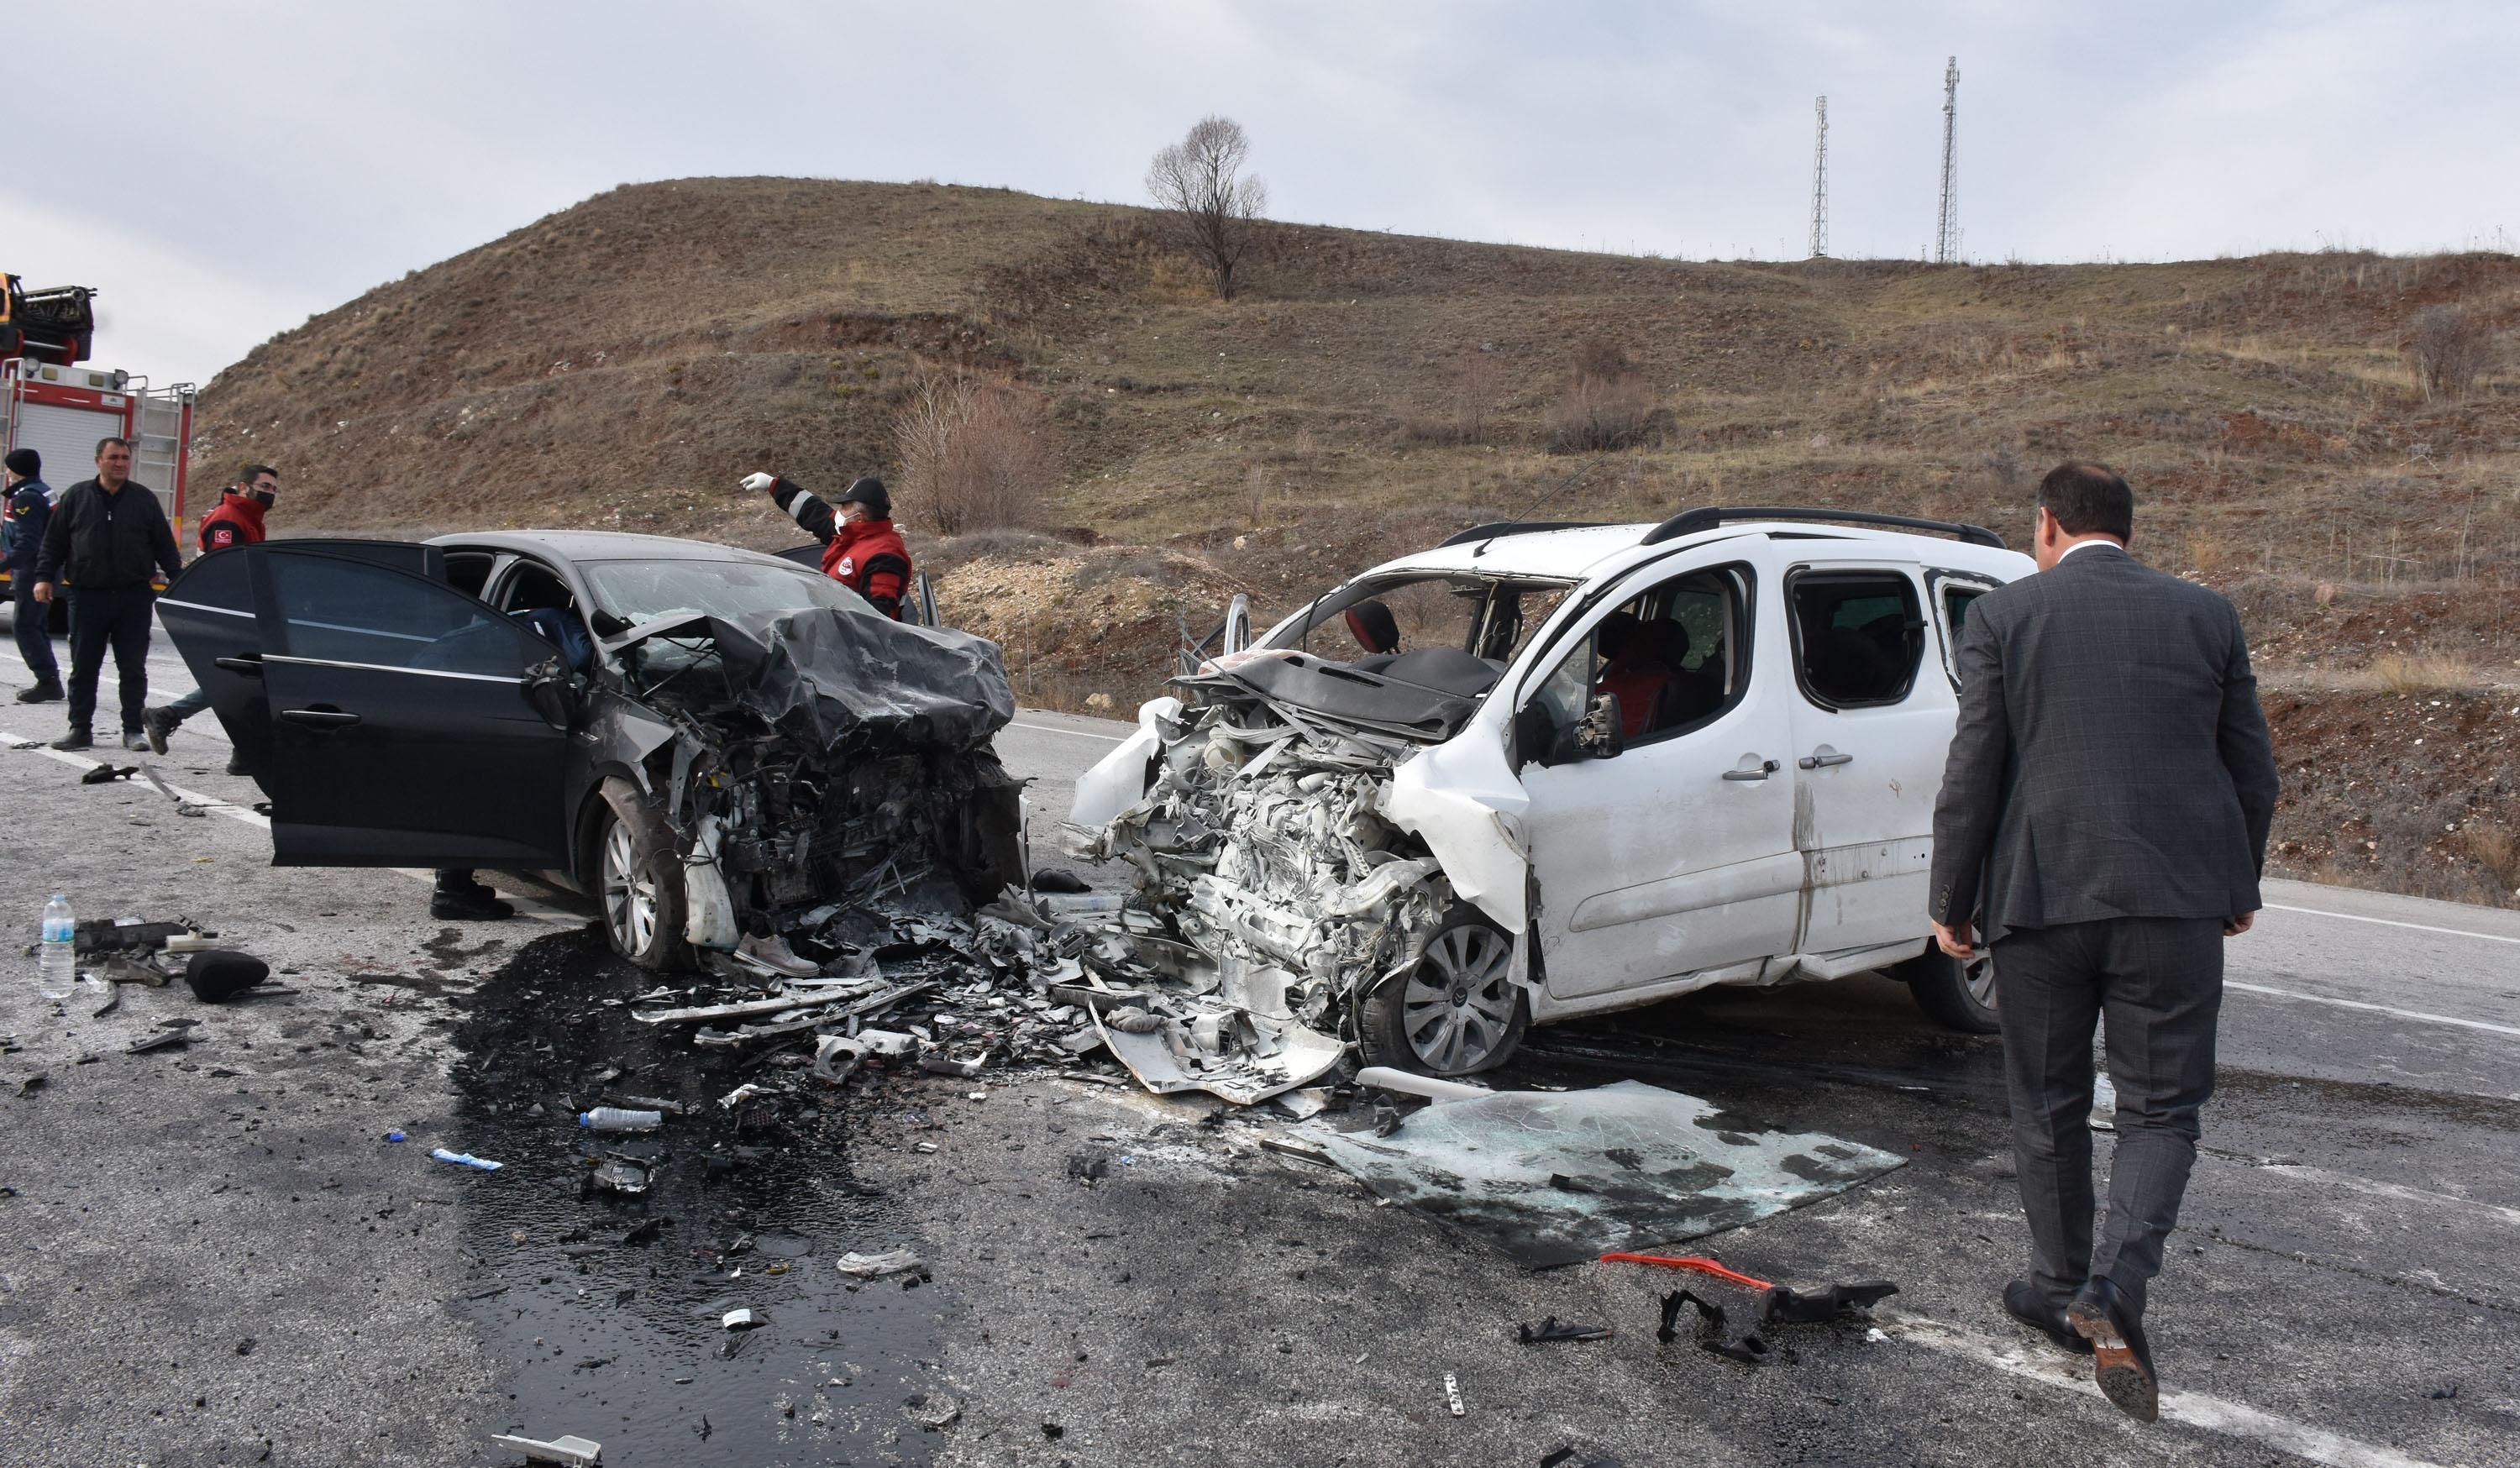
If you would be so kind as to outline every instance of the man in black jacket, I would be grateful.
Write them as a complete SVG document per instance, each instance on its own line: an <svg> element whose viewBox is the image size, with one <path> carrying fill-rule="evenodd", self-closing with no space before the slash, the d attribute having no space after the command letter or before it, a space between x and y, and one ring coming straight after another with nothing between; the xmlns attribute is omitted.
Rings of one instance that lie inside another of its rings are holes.
<svg viewBox="0 0 2520 1468"><path fill-rule="evenodd" d="M2004 1290L2004 1308L2068 1350L2092 1353L2102 1393L2134 1418L2152 1421L2158 1388L2141 1316L2193 1163L2200 1108L2212 1092L2225 941L2251 927L2278 780L2237 613L2220 594L2146 567L2128 555L2134 499L2124 480L2101 465L2064 464L2042 481L2034 574L1973 602L1958 652L1961 705L1935 813L1929 913L1943 952L1963 963L1991 944L2020 1191L2032 1240L2032 1274ZM2094 1253L2090 1130L2094 1024L2103 1012L2118 1136L2104 1230Z"/></svg>
<svg viewBox="0 0 2520 1468"><path fill-rule="evenodd" d="M66 573L70 606L71 669L68 734L52 746L61 749L90 748L99 676L109 645L116 662L124 748L147 750L143 722L147 691L146 660L154 610L153 573L162 571L170 580L183 568L171 528L154 491L128 478L132 458L127 440L110 436L99 442L96 454L97 477L69 486L57 505L34 569L34 600L47 604Z"/></svg>
<svg viewBox="0 0 2520 1468"><path fill-rule="evenodd" d="M52 512L51 490L40 477L41 466L39 451L22 447L7 454L5 513L8 532L5 562L11 577L14 640L34 684L17 694L17 701L29 703L59 700L64 692L50 639L47 608L33 599L33 572Z"/></svg>

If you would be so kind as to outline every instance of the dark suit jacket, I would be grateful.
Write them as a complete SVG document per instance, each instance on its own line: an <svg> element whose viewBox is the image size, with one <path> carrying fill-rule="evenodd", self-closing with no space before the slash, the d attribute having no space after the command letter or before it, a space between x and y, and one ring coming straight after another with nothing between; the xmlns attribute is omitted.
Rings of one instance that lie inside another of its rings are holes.
<svg viewBox="0 0 2520 1468"><path fill-rule="evenodd" d="M2075 552L2057 566L1984 595L1971 605L1958 652L1961 705L1935 813L1930 916L1947 925L1977 915L1984 942L2010 931L2122 916L2228 917L2254 912L2278 779L2237 613L2220 594L2147 567L2111 544Z"/></svg>

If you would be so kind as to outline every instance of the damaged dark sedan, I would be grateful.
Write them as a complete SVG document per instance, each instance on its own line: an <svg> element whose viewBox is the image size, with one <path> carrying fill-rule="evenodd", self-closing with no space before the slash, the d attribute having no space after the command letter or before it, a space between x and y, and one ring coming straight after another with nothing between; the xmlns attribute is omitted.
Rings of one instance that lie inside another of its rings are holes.
<svg viewBox="0 0 2520 1468"><path fill-rule="evenodd" d="M598 900L612 947L645 967L689 968L699 954L815 932L838 911L879 899L968 905L1022 880L1020 791L990 744L1013 708L997 645L964 632L893 622L839 583L773 556L685 540L598 532L527 531L449 536L426 544L335 540L276 541L203 556L169 587L158 614L269 801L275 865L496 868L545 873Z"/></svg>

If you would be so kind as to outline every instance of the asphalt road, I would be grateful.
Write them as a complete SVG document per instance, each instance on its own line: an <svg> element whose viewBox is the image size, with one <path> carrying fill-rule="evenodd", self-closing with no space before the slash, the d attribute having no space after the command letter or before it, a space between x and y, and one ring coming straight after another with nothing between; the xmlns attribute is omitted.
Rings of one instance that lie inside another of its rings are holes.
<svg viewBox="0 0 2520 1468"><path fill-rule="evenodd" d="M81 786L79 761L0 748L11 836L0 906L31 922L48 891L71 892L84 914L194 915L287 970L293 996L213 1010L177 991L132 990L103 1018L37 1000L27 959L0 989L0 1463L499 1463L490 1432L599 1438L609 1463L1535 1463L1563 1446L1581 1462L2474 1465L2520 1461L2520 915L2279 882L2257 931L2231 944L2219 1098L2151 1321L2170 1396L2159 1427L2127 1424L2051 1349L2008 1324L1994 1296L2023 1258L1991 1041L1938 1033L1884 980L1704 997L1538 1035L1504 1084L1582 1085L1630 1075L1700 1095L1757 1123L1833 1133L1911 1159L1872 1184L1702 1243L1749 1272L1799 1283L1885 1275L1903 1286L1871 1323L1779 1329L1771 1360L1751 1367L1653 1339L1663 1279L1618 1265L1523 1273L1487 1245L1376 1200L1342 1176L1258 1147L1282 1121L1046 1075L888 1080L754 1146L709 1140L669 1248L619 1249L570 1181L566 1115L613 1040L599 1016L639 982L602 959L565 904L502 924L430 923L419 879L389 870L277 870L207 719L155 765L171 783L233 804L191 819L145 785ZM1023 712L1000 750L1035 786L1037 837L1122 725ZM841 1249L916 1247L933 1279L846 1290L825 1262ZM739 1297L771 1312L758 1349L727 1359L708 1310ZM1609 1341L1524 1347L1511 1327L1550 1314L1612 1325ZM418 1151L438 1142L511 1160L495 1175L447 1168ZM165 1019L198 1020L188 1048L125 1054ZM60 716L0 703L0 731L50 737ZM1070 1176L1080 1158L1109 1165L1090 1186Z"/></svg>

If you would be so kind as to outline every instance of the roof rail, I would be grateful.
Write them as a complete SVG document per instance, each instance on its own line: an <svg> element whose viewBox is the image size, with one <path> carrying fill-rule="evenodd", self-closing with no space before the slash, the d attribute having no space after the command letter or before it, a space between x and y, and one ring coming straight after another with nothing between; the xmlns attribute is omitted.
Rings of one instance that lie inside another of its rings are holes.
<svg viewBox="0 0 2520 1468"><path fill-rule="evenodd" d="M1987 527L1966 523L1867 512L1799 507L1703 507L1684 512L1661 522L1643 537L1641 545L1652 545L1718 527L1729 521L1771 520L1836 521L1874 526L1889 526L1949 534L1963 542L1999 549L2008 548L2001 535Z"/></svg>
<svg viewBox="0 0 2520 1468"><path fill-rule="evenodd" d="M1437 549L1507 536L1579 528L1596 528L1607 522L1591 521L1509 521L1484 524L1461 531L1440 542Z"/></svg>

